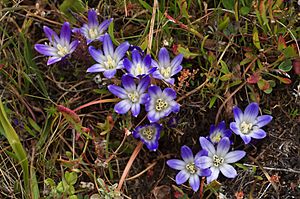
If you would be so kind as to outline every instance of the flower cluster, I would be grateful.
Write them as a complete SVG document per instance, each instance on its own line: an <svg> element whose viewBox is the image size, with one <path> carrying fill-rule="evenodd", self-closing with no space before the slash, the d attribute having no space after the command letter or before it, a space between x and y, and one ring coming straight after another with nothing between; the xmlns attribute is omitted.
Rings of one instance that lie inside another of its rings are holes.
<svg viewBox="0 0 300 199"><path fill-rule="evenodd" d="M207 184L218 178L221 172L226 178L234 178L237 176L237 172L231 164L236 162L243 158L246 154L246 152L242 150L238 150L230 151L231 143L230 138L233 132L241 137L245 144L250 144L251 138L260 139L264 138L266 136L266 132L260 128L266 125L272 120L272 116L266 115L258 116L259 108L258 103L250 103L246 108L244 113L237 107L233 107L233 111L235 122L230 122L230 130L226 128L226 125L224 121L220 122L217 126L211 124L209 136L205 137L200 137L199 140L202 150L196 154L195 159L191 150L186 146L181 147L181 155L183 160L173 159L167 161L168 166L172 168L180 171L176 176L176 183L179 185L185 182L189 179L189 184L195 192L199 189L200 182L199 181L199 176L203 176L207 177Z"/></svg>
<svg viewBox="0 0 300 199"><path fill-rule="evenodd" d="M106 32L113 19L107 19L100 24L97 17L97 13L94 9L88 10L88 22L80 28L75 28L71 31L69 23L65 22L60 33L60 39L55 32L49 28L45 26L44 31L49 40L49 44L36 44L35 49L40 53L50 57L48 61L48 66L68 57L75 50L78 45L79 41L76 40L71 43L71 32L84 36L87 44L89 53L95 63L86 69L88 73L101 73L108 79L117 78L118 74L122 74L121 85L108 85L108 90L122 100L114 106L115 113L124 114L130 112L134 117L138 117L142 110L141 110L144 105L149 123L144 126L138 126L133 131L133 136L140 139L147 146L149 150L156 150L158 147L158 141L162 127L158 122L161 119L179 111L180 106L176 101L176 92L171 88L164 88L163 90L158 86L149 84L153 78L164 81L172 85L174 84L174 76L182 70L181 63L183 59L183 55L179 54L171 61L169 53L166 48L161 48L158 55L158 60L153 59L150 55L146 55L140 47L131 45L126 41L115 47L109 34ZM102 43L102 47L98 50L92 45L96 42ZM122 75L125 69L126 73Z"/></svg>

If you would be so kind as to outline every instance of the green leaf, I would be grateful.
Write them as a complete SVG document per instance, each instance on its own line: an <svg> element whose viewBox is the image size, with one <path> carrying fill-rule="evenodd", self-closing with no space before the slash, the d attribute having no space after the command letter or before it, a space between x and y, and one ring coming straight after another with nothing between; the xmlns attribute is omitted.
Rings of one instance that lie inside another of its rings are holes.
<svg viewBox="0 0 300 199"><path fill-rule="evenodd" d="M256 27L257 26L254 26L253 31L253 36L252 34L253 38L253 44L254 44L256 48L260 50L261 48L259 38L258 31Z"/></svg>
<svg viewBox="0 0 300 199"><path fill-rule="evenodd" d="M234 5L235 1L233 0L223 0L222 3L224 7L225 8L229 10L234 10Z"/></svg>
<svg viewBox="0 0 300 199"><path fill-rule="evenodd" d="M41 132L42 130L39 126L33 119L29 117L28 120L28 121L33 129L37 131L37 132Z"/></svg>
<svg viewBox="0 0 300 199"><path fill-rule="evenodd" d="M249 170L248 169L248 167L240 163L235 163L236 166L244 170L245 171Z"/></svg>
<svg viewBox="0 0 300 199"><path fill-rule="evenodd" d="M293 58L298 56L296 51L292 46L288 46L288 47L284 49L283 54L284 54L286 58Z"/></svg>
<svg viewBox="0 0 300 199"><path fill-rule="evenodd" d="M215 103L217 99L216 95L215 97L214 95L210 101L209 106L209 108L212 108Z"/></svg>
<svg viewBox="0 0 300 199"><path fill-rule="evenodd" d="M44 182L47 186L54 187L56 186L56 184L54 180L50 178L48 178L44 180Z"/></svg>
<svg viewBox="0 0 300 199"><path fill-rule="evenodd" d="M240 11L241 15L245 15L244 16L248 14L249 14L250 10L250 7L245 6L241 8Z"/></svg>
<svg viewBox="0 0 300 199"><path fill-rule="evenodd" d="M226 74L220 77L220 80L223 81L227 81L231 79L232 79L233 75L232 73L227 73L229 74Z"/></svg>
<svg viewBox="0 0 300 199"><path fill-rule="evenodd" d="M271 87L269 83L267 83L269 82L263 79L260 79L257 83L258 86L260 90L265 91L267 90Z"/></svg>
<svg viewBox="0 0 300 199"><path fill-rule="evenodd" d="M278 67L279 69L285 71L283 72L288 72L293 68L292 63L293 62L289 59L287 60L286 60L279 65Z"/></svg>
<svg viewBox="0 0 300 199"><path fill-rule="evenodd" d="M192 59L196 57L197 56L199 56L199 54L190 52L188 48L184 48L180 46L178 48L178 52L182 54L183 54L184 58L188 59Z"/></svg>
<svg viewBox="0 0 300 199"><path fill-rule="evenodd" d="M65 174L65 178L66 182L70 185L74 185L76 182L78 177L77 173L73 172L66 172Z"/></svg>
<svg viewBox="0 0 300 199"><path fill-rule="evenodd" d="M76 20L71 13L70 10L77 13L81 13L85 11L85 7L82 1L80 0L64 0L62 4L59 6L59 10L65 14L69 20L69 21L76 22Z"/></svg>
<svg viewBox="0 0 300 199"><path fill-rule="evenodd" d="M231 73L230 72L226 63L227 62L225 62L222 60L220 60L221 68L220 72L221 72L225 74Z"/></svg>
<svg viewBox="0 0 300 199"><path fill-rule="evenodd" d="M218 28L220 32L221 31L225 29L225 27L226 29L228 25L230 21L230 20L229 16L225 16L223 21L222 21L218 24Z"/></svg>
<svg viewBox="0 0 300 199"><path fill-rule="evenodd" d="M278 40L277 46L277 50L280 51L284 50L287 46L284 38L282 35L279 35Z"/></svg>

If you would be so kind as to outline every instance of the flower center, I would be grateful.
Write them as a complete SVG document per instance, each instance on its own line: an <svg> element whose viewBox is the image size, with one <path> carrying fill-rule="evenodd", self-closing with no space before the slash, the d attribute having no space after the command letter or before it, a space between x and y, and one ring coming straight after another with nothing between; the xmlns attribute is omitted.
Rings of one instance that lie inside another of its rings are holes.
<svg viewBox="0 0 300 199"><path fill-rule="evenodd" d="M247 134L250 133L251 129L252 131L253 124L252 123L248 123L244 121L243 121L240 126L241 131L243 134Z"/></svg>
<svg viewBox="0 0 300 199"><path fill-rule="evenodd" d="M57 46L56 46L58 50L57 53L59 56L63 57L68 54L68 50L66 46L62 46L61 44L57 44Z"/></svg>
<svg viewBox="0 0 300 199"><path fill-rule="evenodd" d="M161 72L162 75L166 78L170 78L171 74L171 67L167 67L165 68L161 68L160 72Z"/></svg>
<svg viewBox="0 0 300 199"><path fill-rule="evenodd" d="M108 61L104 62L105 67L107 70L114 69L115 69L116 63L115 62L110 55L107 55L107 60Z"/></svg>
<svg viewBox="0 0 300 199"><path fill-rule="evenodd" d="M195 174L197 171L196 167L194 163L188 163L186 166L187 171L191 174Z"/></svg>
<svg viewBox="0 0 300 199"><path fill-rule="evenodd" d="M152 140L155 133L154 129L150 127L147 127L142 130L142 135L148 140Z"/></svg>
<svg viewBox="0 0 300 199"><path fill-rule="evenodd" d="M138 63L136 67L136 72L135 70L136 75L143 75L145 73L143 68L142 67L140 63Z"/></svg>
<svg viewBox="0 0 300 199"><path fill-rule="evenodd" d="M222 137L221 133L220 132L216 132L213 136L212 134L211 141L215 143L221 142L220 141Z"/></svg>
<svg viewBox="0 0 300 199"><path fill-rule="evenodd" d="M135 91L131 93L128 93L128 98L134 103L138 101L139 99L139 94Z"/></svg>
<svg viewBox="0 0 300 199"><path fill-rule="evenodd" d="M213 165L216 167L218 167L223 164L224 160L225 159L216 155L214 155L213 158Z"/></svg>
<svg viewBox="0 0 300 199"><path fill-rule="evenodd" d="M169 105L168 104L166 101L160 98L156 100L155 107L156 111L160 111L159 112L166 109L166 107L167 109Z"/></svg>
<svg viewBox="0 0 300 199"><path fill-rule="evenodd" d="M89 33L90 39L96 39L97 38L99 34L97 29L95 28L91 28L90 30L89 28Z"/></svg>

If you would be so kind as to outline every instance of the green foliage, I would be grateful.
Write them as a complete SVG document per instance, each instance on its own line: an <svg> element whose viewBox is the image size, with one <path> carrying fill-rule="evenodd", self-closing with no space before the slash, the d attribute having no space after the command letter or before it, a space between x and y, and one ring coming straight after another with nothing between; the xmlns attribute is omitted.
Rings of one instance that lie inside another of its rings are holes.
<svg viewBox="0 0 300 199"><path fill-rule="evenodd" d="M81 1L83 0L64 0L62 4L59 7L60 11L64 13L68 19L68 20L72 22L76 22L76 20L72 14L71 12L82 13L85 11L85 7L83 2Z"/></svg>

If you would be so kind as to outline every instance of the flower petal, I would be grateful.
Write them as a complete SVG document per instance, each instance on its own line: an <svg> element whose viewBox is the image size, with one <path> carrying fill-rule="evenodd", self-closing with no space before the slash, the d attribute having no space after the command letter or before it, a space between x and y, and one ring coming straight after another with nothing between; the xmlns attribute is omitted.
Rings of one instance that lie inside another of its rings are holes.
<svg viewBox="0 0 300 199"><path fill-rule="evenodd" d="M246 108L244 114L244 118L242 118L248 122L254 122L257 116L259 111L259 107L258 104L253 102L254 103L250 103Z"/></svg>
<svg viewBox="0 0 300 199"><path fill-rule="evenodd" d="M237 135L238 135L242 134L237 124L237 122L231 122L230 125L230 129Z"/></svg>
<svg viewBox="0 0 300 199"><path fill-rule="evenodd" d="M208 152L206 150L202 149L202 150L198 152L195 156L195 160L199 158L200 157L204 156L208 156Z"/></svg>
<svg viewBox="0 0 300 199"><path fill-rule="evenodd" d="M171 159L167 161L167 165L172 168L178 170L184 170L186 165L187 164L183 161L178 159Z"/></svg>
<svg viewBox="0 0 300 199"><path fill-rule="evenodd" d="M128 42L124 42L118 46L115 51L114 55L114 59L117 60L118 63L125 55L128 50L129 46L130 46Z"/></svg>
<svg viewBox="0 0 300 199"><path fill-rule="evenodd" d="M114 85L109 85L108 88L109 91L118 97L124 99L128 98L126 91L122 88L118 86Z"/></svg>
<svg viewBox="0 0 300 199"><path fill-rule="evenodd" d="M99 50L92 46L91 45L88 49L90 54L93 58L93 59L99 63L103 63L105 57L104 56L101 50L99 48Z"/></svg>
<svg viewBox="0 0 300 199"><path fill-rule="evenodd" d="M150 98L148 93L145 93L141 95L140 98L140 104L146 104L150 99Z"/></svg>
<svg viewBox="0 0 300 199"><path fill-rule="evenodd" d="M163 92L163 93L169 100L173 100L176 99L176 93L173 89L169 88L165 88Z"/></svg>
<svg viewBox="0 0 300 199"><path fill-rule="evenodd" d="M124 67L127 71L128 73L132 73L131 70L132 70L132 66L133 66L131 61L127 58L124 58L123 63Z"/></svg>
<svg viewBox="0 0 300 199"><path fill-rule="evenodd" d="M142 61L141 55L140 54L138 50L134 49L132 52L132 62L135 64L141 63Z"/></svg>
<svg viewBox="0 0 300 199"><path fill-rule="evenodd" d="M215 167L211 167L210 169L211 171L211 175L207 177L207 182L208 184L214 180L216 180L218 177L220 172L219 168Z"/></svg>
<svg viewBox="0 0 300 199"><path fill-rule="evenodd" d="M132 105L131 110L133 116L136 117L139 115L140 111L140 104L136 103Z"/></svg>
<svg viewBox="0 0 300 199"><path fill-rule="evenodd" d="M70 45L70 52L68 53L70 53L74 52L78 45L79 45L79 41L77 40L75 40L71 42Z"/></svg>
<svg viewBox="0 0 300 199"><path fill-rule="evenodd" d="M263 116L259 116L257 117L257 121L256 125L260 128L266 125L270 122L271 122L271 121L273 117L269 115L261 115Z"/></svg>
<svg viewBox="0 0 300 199"><path fill-rule="evenodd" d="M180 72L182 70L182 66L180 65L173 67L171 72L171 76L173 76Z"/></svg>
<svg viewBox="0 0 300 199"><path fill-rule="evenodd" d="M146 76L142 79L141 80L137 87L137 91L140 93L145 93L150 83L150 77L148 76Z"/></svg>
<svg viewBox="0 0 300 199"><path fill-rule="evenodd" d="M211 155L216 153L215 147L214 147L212 143L205 138L204 137L200 137L199 139L201 147L203 148L201 149L204 149L208 151L208 155L211 156Z"/></svg>
<svg viewBox="0 0 300 199"><path fill-rule="evenodd" d="M59 57L50 57L47 62L47 65L50 65L55 63L61 60L63 58Z"/></svg>
<svg viewBox="0 0 300 199"><path fill-rule="evenodd" d="M153 78L162 80L163 79L165 78L161 75L159 70L155 70L157 71L154 71L152 75L153 77Z"/></svg>
<svg viewBox="0 0 300 199"><path fill-rule="evenodd" d="M242 134L240 134L241 137L245 144L249 144L251 140L251 136Z"/></svg>
<svg viewBox="0 0 300 199"><path fill-rule="evenodd" d="M189 183L192 188L194 192L197 192L199 188L200 184L200 180L198 175L194 174L195 175L191 175L189 179Z"/></svg>
<svg viewBox="0 0 300 199"><path fill-rule="evenodd" d="M233 108L233 112L235 121L239 124L243 119L243 115L244 115L240 108L236 106L234 107Z"/></svg>
<svg viewBox="0 0 300 199"><path fill-rule="evenodd" d="M43 29L48 39L51 43L55 41L55 42L59 42L59 38L57 34L50 28L46 26L44 26Z"/></svg>
<svg viewBox="0 0 300 199"><path fill-rule="evenodd" d="M194 158L193 154L191 150L188 146L185 145L181 147L181 156L183 160L187 163L189 163L194 162Z"/></svg>
<svg viewBox="0 0 300 199"><path fill-rule="evenodd" d="M169 53L167 49L163 47L163 48L160 49L158 57L160 65L161 66L170 66L170 60Z"/></svg>
<svg viewBox="0 0 300 199"><path fill-rule="evenodd" d="M106 78L110 79L113 78L116 73L116 69L113 69L109 70L105 70L103 74Z"/></svg>
<svg viewBox="0 0 300 199"><path fill-rule="evenodd" d="M181 54L177 55L171 62L171 67L174 68L178 67L182 62L183 58L183 55Z"/></svg>
<svg viewBox="0 0 300 199"><path fill-rule="evenodd" d="M110 55L109 56L113 57L114 55L114 49L112 41L109 35L109 34L106 33L103 38L103 47L104 55L106 56Z"/></svg>
<svg viewBox="0 0 300 199"><path fill-rule="evenodd" d="M152 61L151 55L147 54L143 60L143 62L145 66L145 67L149 69L151 65Z"/></svg>
<svg viewBox="0 0 300 199"><path fill-rule="evenodd" d="M123 87L124 87L127 92L132 92L136 91L136 85L134 81L134 78L128 75L123 75L121 80L122 82Z"/></svg>
<svg viewBox="0 0 300 199"><path fill-rule="evenodd" d="M95 27L99 25L97 14L97 13L94 9L90 9L88 12L88 24L90 28L93 27Z"/></svg>
<svg viewBox="0 0 300 199"><path fill-rule="evenodd" d="M208 167L207 169L199 169L197 170L197 174L200 176L206 176L206 177L211 175L212 172L211 171Z"/></svg>
<svg viewBox="0 0 300 199"><path fill-rule="evenodd" d="M153 110L152 110L148 112L147 117L150 122L157 122L160 118L160 114Z"/></svg>
<svg viewBox="0 0 300 199"><path fill-rule="evenodd" d="M101 33L104 33L108 28L110 24L113 20L113 18L105 20L100 24L99 28L99 32Z"/></svg>
<svg viewBox="0 0 300 199"><path fill-rule="evenodd" d="M170 102L169 103L171 107L171 111L175 113L178 113L180 109L180 105L175 101L174 100Z"/></svg>
<svg viewBox="0 0 300 199"><path fill-rule="evenodd" d="M162 92L161 88L157 86L151 86L148 88L148 92L151 98L157 96L161 96Z"/></svg>
<svg viewBox="0 0 300 199"><path fill-rule="evenodd" d="M205 169L211 167L213 165L213 161L212 158L211 158L207 156L200 156L202 157L197 157L195 160L195 165L200 168L203 169Z"/></svg>
<svg viewBox="0 0 300 199"><path fill-rule="evenodd" d="M101 72L105 71L105 67L104 69L103 65L99 64L95 64L93 65L87 69L87 72L93 73L97 72Z"/></svg>
<svg viewBox="0 0 300 199"><path fill-rule="evenodd" d="M179 185L184 183L189 179L190 175L186 170L181 170L176 176L176 184L177 184Z"/></svg>
<svg viewBox="0 0 300 199"><path fill-rule="evenodd" d="M230 165L225 163L226 164L223 164L219 167L221 172L222 172L222 174L228 178L235 178L237 176L237 172L234 168L234 167Z"/></svg>
<svg viewBox="0 0 300 199"><path fill-rule="evenodd" d="M230 148L230 142L229 138L225 137L223 137L220 141L217 146L217 152L216 154L221 157L224 157L228 152Z"/></svg>
<svg viewBox="0 0 300 199"><path fill-rule="evenodd" d="M64 23L61 29L60 36L61 41L65 42L64 43L64 46L68 45L70 43L71 35L71 31L70 24L68 22L64 22Z"/></svg>
<svg viewBox="0 0 300 199"><path fill-rule="evenodd" d="M131 107L131 101L127 99L125 100L123 100L119 102L115 105L114 110L119 114L124 114L128 112Z"/></svg>
<svg viewBox="0 0 300 199"><path fill-rule="evenodd" d="M266 135L267 135L265 131L261 129L256 129L258 130L254 130L252 133L248 134L253 138L258 139L262 139L266 137Z"/></svg>
<svg viewBox="0 0 300 199"><path fill-rule="evenodd" d="M228 153L224 156L224 159L225 163L233 163L238 161L243 158L246 154L246 152L241 150L234 150L236 151L232 151Z"/></svg>
<svg viewBox="0 0 300 199"><path fill-rule="evenodd" d="M34 49L35 47L35 50L39 52L41 54L48 56L53 56L57 55L57 49L56 49L53 47L47 45L41 44L35 44Z"/></svg>

